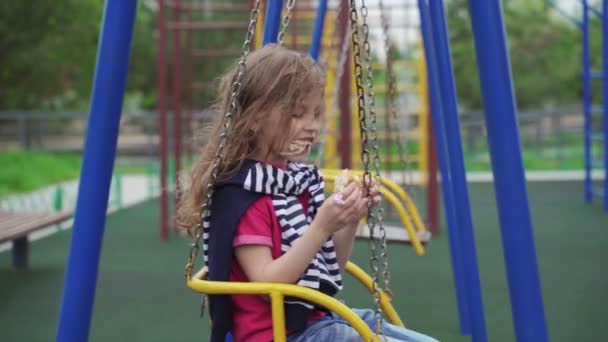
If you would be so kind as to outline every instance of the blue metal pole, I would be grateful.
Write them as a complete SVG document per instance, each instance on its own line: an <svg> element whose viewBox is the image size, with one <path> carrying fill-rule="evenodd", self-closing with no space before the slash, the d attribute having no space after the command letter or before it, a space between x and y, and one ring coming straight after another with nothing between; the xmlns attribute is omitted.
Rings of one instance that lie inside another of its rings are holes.
<svg viewBox="0 0 608 342"><path fill-rule="evenodd" d="M501 230L512 308L512 316L515 327L515 334L518 342L547 342L548 338L535 247L533 231L527 193L518 126L517 111L501 5L500 0L470 0L470 13L475 42L488 135Z"/></svg>
<svg viewBox="0 0 608 342"><path fill-rule="evenodd" d="M589 35L589 17L587 0L582 0L583 11L582 16L583 17L581 26L582 34L582 83L583 97L582 101L583 105L584 125L584 166L585 170L584 189L585 202L591 202L593 198L592 183L591 175L592 165L591 125L592 118L591 115L591 92L590 85L591 81Z"/></svg>
<svg viewBox="0 0 608 342"><path fill-rule="evenodd" d="M127 78L133 28L137 4L137 0L106 0L100 36L96 67L87 131L77 204L65 281L62 304L57 336L57 342L87 341L88 337L94 300L100 254L103 237L106 214L124 92Z"/></svg>
<svg viewBox="0 0 608 342"><path fill-rule="evenodd" d="M438 83L436 60L431 41L431 30L428 6L424 0L418 0L421 27L425 56L427 63L427 75L429 87L429 94L431 105L431 121L433 125L437 144L438 155L444 204L447 219L453 277L455 287L461 334L466 335L471 335L470 318L466 293L465 279L466 275L463 263L462 249L458 231L459 230L455 204L455 198L452 189L452 182L450 174L450 157L446 147L447 143L445 138L441 102L441 92Z"/></svg>
<svg viewBox="0 0 608 342"><path fill-rule="evenodd" d="M318 61L319 54L321 46L322 39L324 28L324 24L326 16L327 6L327 0L320 0L317 10L313 29L312 40L311 45L309 51L310 56L316 61Z"/></svg>
<svg viewBox="0 0 608 342"><path fill-rule="evenodd" d="M431 19L434 26L432 32L437 61L441 92L443 100L444 128L447 139L447 149L450 156L450 171L455 202L464 266L466 274L465 286L471 323L473 341L487 341L487 333L485 321L482 294L477 259L475 239L473 228L464 161L460 131L460 124L458 114L456 88L451 56L446 20L442 1L435 0L430 2Z"/></svg>
<svg viewBox="0 0 608 342"><path fill-rule="evenodd" d="M604 209L608 211L608 0L603 0L603 31L602 35L603 45L603 61L602 65L603 73L603 111L602 115L603 125L603 144L604 157L603 155L604 163L604 187L603 191L604 195Z"/></svg>
<svg viewBox="0 0 608 342"><path fill-rule="evenodd" d="M266 7L266 13L264 23L264 28L263 45L277 42L280 25L281 17L281 13L283 5L283 0L268 0Z"/></svg>

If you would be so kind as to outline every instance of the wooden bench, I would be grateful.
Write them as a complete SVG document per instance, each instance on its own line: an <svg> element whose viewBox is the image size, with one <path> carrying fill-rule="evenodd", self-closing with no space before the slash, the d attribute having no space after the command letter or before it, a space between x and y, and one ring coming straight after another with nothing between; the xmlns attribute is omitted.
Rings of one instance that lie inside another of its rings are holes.
<svg viewBox="0 0 608 342"><path fill-rule="evenodd" d="M28 235L33 232L66 221L72 217L72 212L32 213L12 213L0 211L0 243L12 242L13 267L18 270L27 270L28 266Z"/></svg>

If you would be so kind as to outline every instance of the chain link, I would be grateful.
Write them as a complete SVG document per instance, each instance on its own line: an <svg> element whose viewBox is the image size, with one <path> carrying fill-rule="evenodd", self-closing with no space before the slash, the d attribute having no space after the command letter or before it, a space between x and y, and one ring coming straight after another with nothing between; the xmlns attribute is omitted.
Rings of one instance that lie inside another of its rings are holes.
<svg viewBox="0 0 608 342"><path fill-rule="evenodd" d="M369 108L369 113L371 124L371 134L373 153L373 159L374 177L375 183L379 186L381 185L379 148L377 130L377 119L375 109L375 95L373 87L373 78L372 65L371 46L369 40L369 27L367 22L368 10L365 0L361 0L361 9L362 27L364 43L363 46L365 50L364 61L366 71L367 89L367 93ZM376 262L376 267L374 270L374 276L375 282L379 282L380 274L381 270L383 275L389 271L385 268L388 264L388 257L386 251L386 232L383 225L383 209L381 205L373 209L375 212L371 217L373 222L371 226L377 226L380 236L380 260ZM381 330L381 321L382 319L378 293L376 300L376 318L377 330ZM378 250L378 239L370 239L370 245L375 245L374 249ZM370 229L370 238L372 233Z"/></svg>
<svg viewBox="0 0 608 342"><path fill-rule="evenodd" d="M278 35L277 41L279 45L283 45L285 34L291 18L291 14L293 9L295 5L296 0L288 0L286 4L286 12L282 19L281 27L280 31Z"/></svg>
<svg viewBox="0 0 608 342"><path fill-rule="evenodd" d="M185 267L185 277L189 280L192 276L192 270L199 251L201 242L204 232L203 222L209 214L209 209L211 205L214 188L214 185L217 179L219 167L223 158L222 153L227 141L233 118L237 108L237 102L241 89L242 81L245 71L245 62L250 52L255 33L255 29L260 7L261 0L256 0L253 8L250 14L250 19L245 41L242 46L242 54L237 66L237 71L230 89L231 91L228 108L224 116L224 120L218 148L215 154L210 178L209 182L206 186L207 190L207 195L201 207L201 221L197 226L195 230L194 241L191 246L187 263Z"/></svg>
<svg viewBox="0 0 608 342"><path fill-rule="evenodd" d="M374 182L374 178L379 180L379 172L373 178L370 169L369 142L365 95L363 80L363 69L361 59L361 51L358 21L358 16L355 0L350 0L350 18L353 49L353 55L355 78L358 102L358 112L361 135L361 157L364 168L363 179L365 185L368 189ZM368 212L367 221L370 237L370 266L372 270L373 290L375 305L376 333L384 338L382 330L382 313L380 305L380 293L378 286L379 271L375 233L376 224L383 231L382 222L381 211L375 211L371 207ZM373 91L373 86L371 78L371 64L367 63L367 84L369 100L369 105L372 135L375 153L377 153L377 134L375 126L375 119ZM361 14L363 21L362 32L363 30L363 45L366 54L365 58L366 62L370 61L369 28L366 22L368 11L364 1L362 1ZM377 158L374 154L374 164L378 162ZM380 165L374 165L377 170Z"/></svg>

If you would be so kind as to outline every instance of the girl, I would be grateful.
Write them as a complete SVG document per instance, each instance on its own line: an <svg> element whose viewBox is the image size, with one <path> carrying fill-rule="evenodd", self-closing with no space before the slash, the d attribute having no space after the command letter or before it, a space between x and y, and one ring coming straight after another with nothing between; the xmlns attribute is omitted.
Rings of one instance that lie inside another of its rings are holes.
<svg viewBox="0 0 608 342"><path fill-rule="evenodd" d="M341 272L351 254L357 223L367 212L368 205L376 205L379 200L375 187L367 193L353 182L325 200L323 180L316 167L298 162L309 152L319 133L323 100L324 78L321 68L308 56L274 45L268 45L251 53L248 58L230 134L223 150L222 163L218 171L209 217L204 223L203 249L211 280L222 281L291 283L312 288L332 296L342 289ZM273 340L271 306L265 297L252 295L210 296L210 310L213 323L211 341L223 342L227 332L231 332L235 341L269 341ZM191 172L190 187L182 198L178 216L183 227L194 227L200 223L200 207L205 197L215 154L219 143L235 73L234 69L224 77L219 93L218 116L200 160ZM286 323L289 341L360 341L360 335L341 318L302 300L285 298ZM385 322L383 332L392 341L435 341L430 338ZM371 326L375 328L372 310L356 311Z"/></svg>

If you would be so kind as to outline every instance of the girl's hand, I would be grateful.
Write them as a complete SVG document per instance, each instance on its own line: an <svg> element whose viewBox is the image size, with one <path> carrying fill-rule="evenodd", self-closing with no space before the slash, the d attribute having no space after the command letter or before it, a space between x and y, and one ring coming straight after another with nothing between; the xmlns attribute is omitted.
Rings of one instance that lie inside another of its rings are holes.
<svg viewBox="0 0 608 342"><path fill-rule="evenodd" d="M368 198L368 202L370 207L374 207L380 203L381 199L380 186L376 180L377 179L374 179L369 187L369 193L364 194L364 196ZM369 183L369 181L366 182ZM363 191L366 192L365 190Z"/></svg>
<svg viewBox="0 0 608 342"><path fill-rule="evenodd" d="M330 235L360 220L367 211L367 207L368 199L362 195L361 191L356 183L352 182L341 192L335 193L326 199L320 208L314 220L317 225L323 230Z"/></svg>

